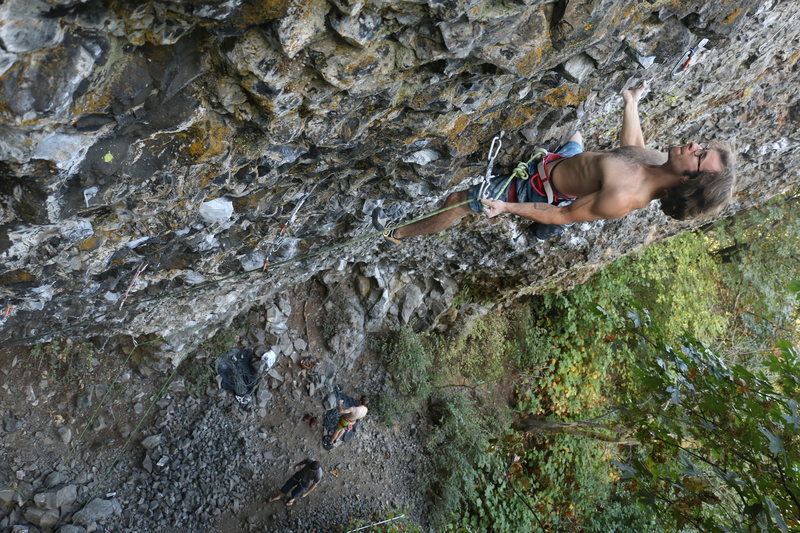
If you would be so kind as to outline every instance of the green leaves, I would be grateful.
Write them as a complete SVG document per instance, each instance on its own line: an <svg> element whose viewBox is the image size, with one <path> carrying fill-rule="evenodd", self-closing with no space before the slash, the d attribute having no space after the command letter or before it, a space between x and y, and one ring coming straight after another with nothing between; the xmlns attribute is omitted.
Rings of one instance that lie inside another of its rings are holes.
<svg viewBox="0 0 800 533"><path fill-rule="evenodd" d="M771 432L762 426L758 426L758 430L766 436L769 442L769 449L771 453L775 456L782 455L786 455L786 451L784 448L783 439L776 435Z"/></svg>
<svg viewBox="0 0 800 533"><path fill-rule="evenodd" d="M780 529L784 533L789 533L788 527L780 512L774 502L770 497L766 497L765 500L771 516L775 523Z"/></svg>
<svg viewBox="0 0 800 533"><path fill-rule="evenodd" d="M644 494L663 492L666 481L675 495L652 501L655 506L666 506L673 515L688 523L698 521L718 524L718 528L736 530L762 523L762 528L777 527L785 531L787 516L800 517L794 494L800 492L800 475L787 465L800 465L800 441L797 437L798 403L783 384L793 384L800 373L796 350L784 343L779 355L772 354L758 373L737 365L728 365L708 349L695 341L685 341L677 351L661 344L658 355L641 365L639 372L648 379L639 380L639 395L659 398L658 402L632 404L625 414L628 422L639 426L638 434L643 441L664 443L674 459L660 462L630 463L624 475L638 483L637 490Z"/></svg>

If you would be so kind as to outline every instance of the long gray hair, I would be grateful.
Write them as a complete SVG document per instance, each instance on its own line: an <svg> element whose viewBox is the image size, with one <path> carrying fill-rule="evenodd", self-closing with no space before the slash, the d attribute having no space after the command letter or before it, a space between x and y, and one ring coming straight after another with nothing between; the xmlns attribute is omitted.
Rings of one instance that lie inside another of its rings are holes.
<svg viewBox="0 0 800 533"><path fill-rule="evenodd" d="M669 188L661 198L661 209L667 215L678 220L683 220L703 215L708 215L716 213L726 205L732 196L736 184L735 165L735 157L732 147L725 143L712 143L709 148L717 151L720 155L720 160L723 167L720 172L712 172L704 171L687 173L689 178L685 183Z"/></svg>

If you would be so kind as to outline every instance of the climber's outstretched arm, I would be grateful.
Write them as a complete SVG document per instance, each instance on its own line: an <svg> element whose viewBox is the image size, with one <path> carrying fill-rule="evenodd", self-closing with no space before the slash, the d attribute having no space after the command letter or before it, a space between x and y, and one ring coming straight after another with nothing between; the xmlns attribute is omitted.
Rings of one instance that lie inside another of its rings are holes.
<svg viewBox="0 0 800 533"><path fill-rule="evenodd" d="M544 224L551 224L562 225L570 223L606 219L614 219L622 217L634 210L646 206L648 202L642 202L619 191L611 191L600 191L583 196L569 205L561 207L541 202L533 202L511 203L486 199L481 201L486 208L486 212L489 217L493 217L501 213L509 213Z"/></svg>
<svg viewBox="0 0 800 533"><path fill-rule="evenodd" d="M640 122L638 107L638 103L643 93L648 85L646 81L637 89L629 89L622 92L624 104L623 113L623 122L620 137L620 142L621 146L636 146L644 148L645 144Z"/></svg>

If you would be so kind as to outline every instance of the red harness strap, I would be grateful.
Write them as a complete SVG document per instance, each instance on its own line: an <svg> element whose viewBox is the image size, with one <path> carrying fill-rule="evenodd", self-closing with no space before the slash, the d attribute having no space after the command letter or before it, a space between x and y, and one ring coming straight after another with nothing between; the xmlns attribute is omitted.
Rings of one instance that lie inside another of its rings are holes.
<svg viewBox="0 0 800 533"><path fill-rule="evenodd" d="M547 168L547 163L560 160L566 157L558 154L549 154L546 156L543 167L546 175L542 177L539 172L534 173L530 178L530 183L535 192L547 198L544 182L550 182L550 185L554 193L554 201L569 200L575 200L577 197L558 192L552 184L550 175Z"/></svg>
<svg viewBox="0 0 800 533"><path fill-rule="evenodd" d="M550 182L551 178L546 165L551 162L565 159L565 156L553 153L546 156L544 162L545 176L543 180L538 170L529 175L530 185L535 192L543 197L547 197L544 185L545 181ZM512 203L518 203L518 198L516 184L513 180L508 188L508 198L507 202ZM551 183L555 196L554 201L569 200L573 200L577 198L573 196L557 192Z"/></svg>

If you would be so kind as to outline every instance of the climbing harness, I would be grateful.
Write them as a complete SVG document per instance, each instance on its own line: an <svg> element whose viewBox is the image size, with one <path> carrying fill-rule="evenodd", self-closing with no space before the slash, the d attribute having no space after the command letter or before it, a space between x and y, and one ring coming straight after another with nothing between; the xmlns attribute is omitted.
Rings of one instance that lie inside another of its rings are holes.
<svg viewBox="0 0 800 533"><path fill-rule="evenodd" d="M700 53L708 42L708 39L704 38L695 46L690 49L685 53L683 55L672 70L672 76L675 77L682 75L694 61L696 61Z"/></svg>

